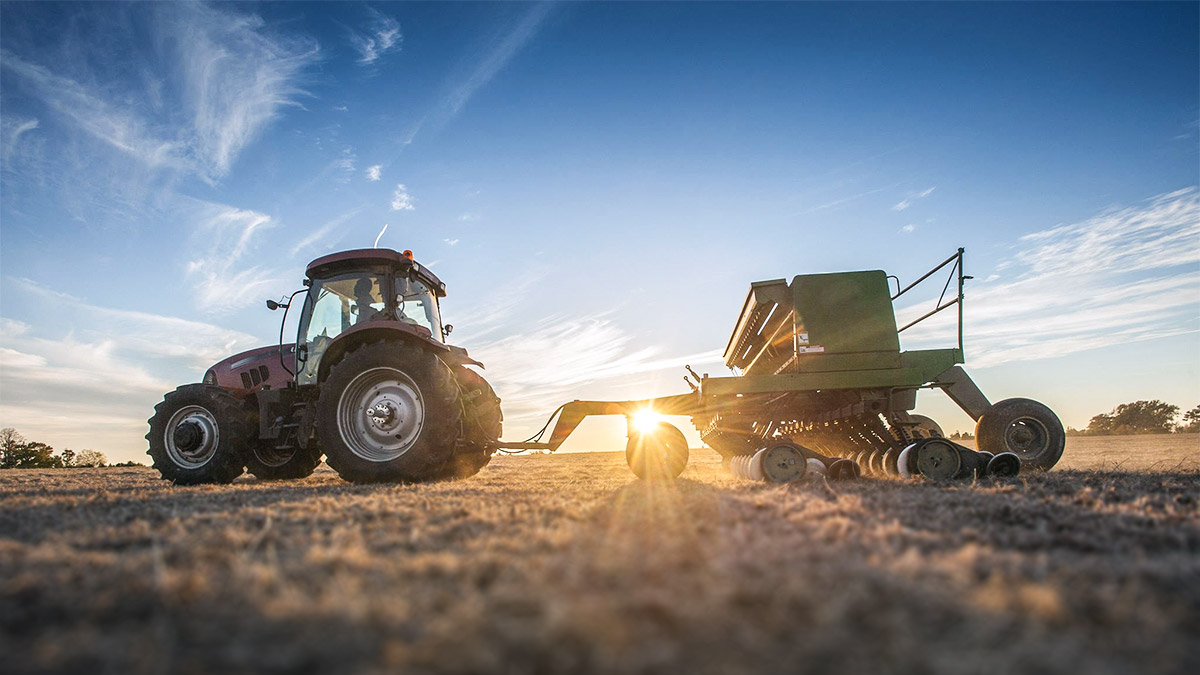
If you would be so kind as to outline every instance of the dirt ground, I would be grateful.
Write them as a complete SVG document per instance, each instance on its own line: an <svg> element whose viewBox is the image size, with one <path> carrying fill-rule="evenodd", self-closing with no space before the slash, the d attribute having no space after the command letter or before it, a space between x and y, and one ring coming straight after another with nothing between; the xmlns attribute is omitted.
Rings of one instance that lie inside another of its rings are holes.
<svg viewBox="0 0 1200 675"><path fill-rule="evenodd" d="M666 485L636 481L617 453L499 458L472 480L422 486L351 486L324 467L307 480L267 484L245 477L226 487L173 488L145 469L0 471L0 670L11 672L174 673L226 672L630 673L1186 673L1200 670L1200 436L1071 440L1060 470L1006 481L933 485L884 478L837 484L814 479L783 487L742 482L725 474L711 450L696 450L682 478Z"/></svg>

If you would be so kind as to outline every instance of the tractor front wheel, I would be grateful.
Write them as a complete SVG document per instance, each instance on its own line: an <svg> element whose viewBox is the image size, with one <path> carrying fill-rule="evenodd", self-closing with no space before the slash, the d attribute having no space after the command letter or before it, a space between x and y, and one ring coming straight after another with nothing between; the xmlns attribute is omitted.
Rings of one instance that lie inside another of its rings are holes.
<svg viewBox="0 0 1200 675"><path fill-rule="evenodd" d="M403 481L416 482L437 478L451 457L460 429L461 409L456 400L456 387L448 367L428 351L400 342L375 342L358 347L334 366L321 388L317 406L317 431L329 465L345 480L362 483Z"/></svg>
<svg viewBox="0 0 1200 675"><path fill-rule="evenodd" d="M1005 452L1012 452L1020 458L1022 467L1045 471L1051 469L1060 459L1065 446L1065 433L1060 420L1048 407L1036 401L1022 398L1014 398L1000 401L987 410L978 420L976 428L977 449L998 455Z"/></svg>
<svg viewBox="0 0 1200 675"><path fill-rule="evenodd" d="M149 442L148 454L163 478L180 485L211 483L227 484L242 474L244 469L242 451L251 440L252 421L239 400L227 391L215 385L190 384L182 386L165 396L163 401L155 407L155 415L149 419L150 430L146 437Z"/></svg>

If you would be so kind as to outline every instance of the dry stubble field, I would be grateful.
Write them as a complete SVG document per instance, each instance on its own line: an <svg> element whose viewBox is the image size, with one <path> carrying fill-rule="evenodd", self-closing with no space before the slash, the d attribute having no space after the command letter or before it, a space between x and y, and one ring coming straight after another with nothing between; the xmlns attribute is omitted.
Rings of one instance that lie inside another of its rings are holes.
<svg viewBox="0 0 1200 675"><path fill-rule="evenodd" d="M725 474L712 451L698 449L682 479L668 485L638 482L616 453L500 458L472 480L422 486L351 486L324 467L304 481L265 484L246 477L227 487L174 488L144 469L0 471L0 670L133 673L250 672L576 673L595 672L728 673L773 672L1200 673L1200 437L1186 436L1071 440L1059 470L1009 481L939 486L882 479L837 484L811 479L785 487L741 482Z"/></svg>

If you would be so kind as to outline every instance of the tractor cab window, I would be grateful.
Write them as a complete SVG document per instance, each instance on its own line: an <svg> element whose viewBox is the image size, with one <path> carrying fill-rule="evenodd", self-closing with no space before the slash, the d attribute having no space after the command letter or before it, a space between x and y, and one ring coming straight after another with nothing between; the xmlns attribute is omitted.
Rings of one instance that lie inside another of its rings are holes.
<svg viewBox="0 0 1200 675"><path fill-rule="evenodd" d="M303 345L307 346L307 361L305 367L319 363L320 357L332 339L357 323L385 318L385 305L380 286L385 283L385 279L377 275L358 273L352 273L314 281L307 298L311 309L301 321L300 330Z"/></svg>
<svg viewBox="0 0 1200 675"><path fill-rule="evenodd" d="M439 340L442 336L440 318L436 297L425 283L417 279L409 279L405 277L396 277L395 283L397 318L401 321L418 325L430 330L433 336Z"/></svg>

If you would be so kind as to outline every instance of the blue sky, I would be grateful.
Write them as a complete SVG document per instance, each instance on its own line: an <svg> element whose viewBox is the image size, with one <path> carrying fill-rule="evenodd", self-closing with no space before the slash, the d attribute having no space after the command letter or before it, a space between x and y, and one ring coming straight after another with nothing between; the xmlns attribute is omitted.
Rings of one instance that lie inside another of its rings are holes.
<svg viewBox="0 0 1200 675"><path fill-rule="evenodd" d="M276 341L279 319L261 301L298 289L306 261L332 250L370 246L386 223L380 246L412 250L450 286L442 311L504 399L509 439L524 438L563 400L678 394L685 362L714 375L727 373L718 359L750 282L804 273L881 268L910 280L964 245L968 251L967 366L989 396L1041 398L1072 427L1129 399L1161 398L1187 409L1200 402L1200 22L1196 3L581 4L3 3L0 29L0 423L61 448L95 448L115 459L143 459L145 420L163 394L229 353ZM566 449L620 449L623 423L587 422ZM950 430L971 428L969 419L937 394L926 394L920 406ZM907 348L952 345L951 326L941 322L904 336Z"/></svg>

